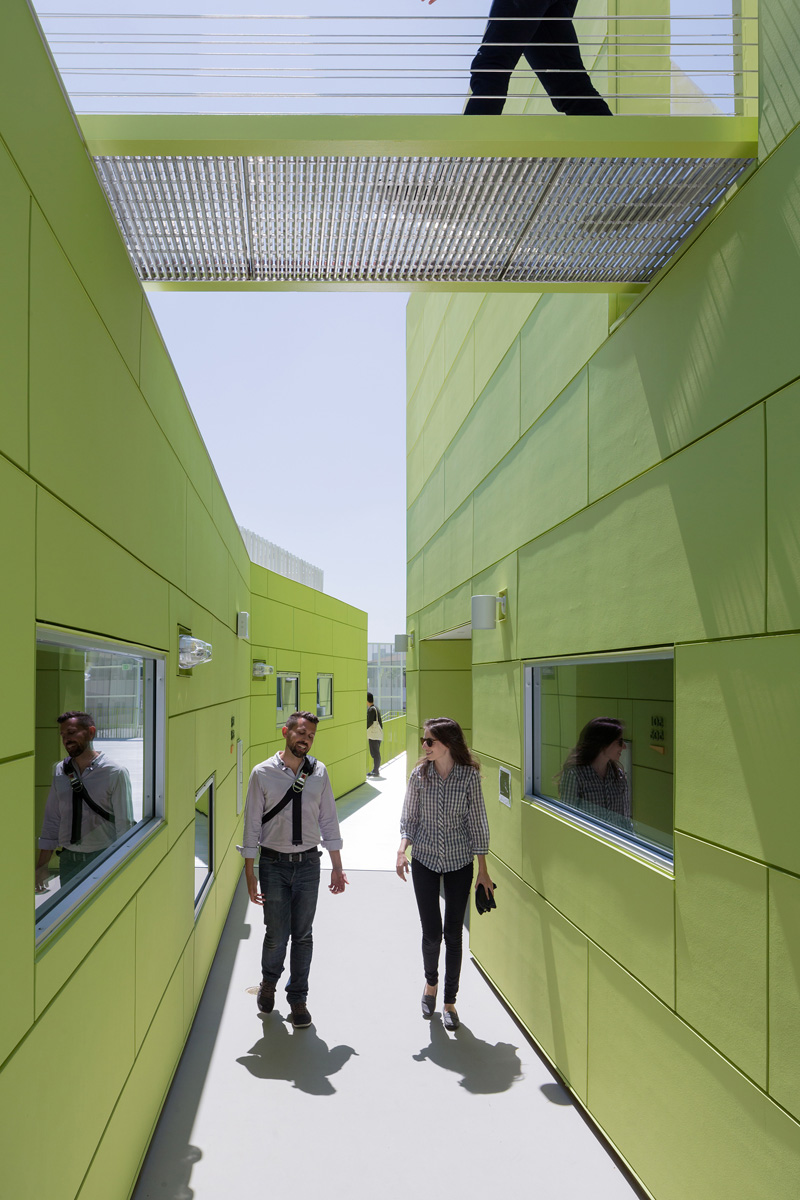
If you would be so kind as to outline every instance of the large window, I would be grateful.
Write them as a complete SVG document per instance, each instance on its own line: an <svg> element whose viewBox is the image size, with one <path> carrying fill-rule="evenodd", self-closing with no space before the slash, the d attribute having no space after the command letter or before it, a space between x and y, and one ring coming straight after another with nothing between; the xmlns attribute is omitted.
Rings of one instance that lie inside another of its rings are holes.
<svg viewBox="0 0 800 1200"><path fill-rule="evenodd" d="M299 676L295 673L279 672L277 676L276 721L278 726L282 726L290 715L299 709Z"/></svg>
<svg viewBox="0 0 800 1200"><path fill-rule="evenodd" d="M317 674L317 702L316 715L320 718L330 718L333 714L333 674Z"/></svg>
<svg viewBox="0 0 800 1200"><path fill-rule="evenodd" d="M37 934L42 935L78 905L150 831L149 827L163 814L164 708L164 659L153 652L43 628L37 632L36 671L36 705L37 709L35 815L37 841L34 891Z"/></svg>
<svg viewBox="0 0 800 1200"><path fill-rule="evenodd" d="M539 662L526 666L526 792L534 799L560 811L659 862L671 862L673 849L674 692L672 651L653 651L646 653Z"/></svg>

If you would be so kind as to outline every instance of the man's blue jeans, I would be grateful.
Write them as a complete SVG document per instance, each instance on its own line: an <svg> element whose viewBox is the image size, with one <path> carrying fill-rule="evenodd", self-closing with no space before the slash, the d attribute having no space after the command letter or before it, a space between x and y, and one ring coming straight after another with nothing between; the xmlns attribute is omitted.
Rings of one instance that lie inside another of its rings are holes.
<svg viewBox="0 0 800 1200"><path fill-rule="evenodd" d="M286 986L289 1003L305 1002L308 994L308 979L313 949L312 926L316 908L320 878L320 858L318 852L298 862L287 862L268 859L262 851L259 863L260 890L264 899L263 910L266 929L262 954L262 978L277 984L283 971L288 942L291 937L290 964L290 976Z"/></svg>

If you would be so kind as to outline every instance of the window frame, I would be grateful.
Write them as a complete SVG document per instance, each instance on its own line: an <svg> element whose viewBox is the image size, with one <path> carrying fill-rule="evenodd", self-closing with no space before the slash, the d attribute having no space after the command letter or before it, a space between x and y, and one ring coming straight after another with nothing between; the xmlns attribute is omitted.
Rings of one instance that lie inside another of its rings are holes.
<svg viewBox="0 0 800 1200"><path fill-rule="evenodd" d="M675 787L673 775L673 845L662 849L634 834L628 834L615 827L578 810L563 801L541 795L541 743L542 721L540 690L541 668L551 666L601 665L626 662L668 660L674 661L674 647L660 646L639 650L550 657L523 661L524 725L524 799L531 804L567 819L587 832L599 835L619 848L674 875L674 817Z"/></svg>
<svg viewBox="0 0 800 1200"><path fill-rule="evenodd" d="M194 802L195 808L195 831L197 816L197 802L205 793L209 791L208 815L208 868L199 890L195 890L193 904L195 922L209 894L215 877L215 835L216 773L213 772L195 792Z"/></svg>
<svg viewBox="0 0 800 1200"><path fill-rule="evenodd" d="M300 675L299 671L278 671L276 679L276 726L281 727L292 712L299 710L300 702ZM279 696L282 700L282 681L290 680L295 681L297 686L296 690L297 698L296 704L286 712L287 705L278 705Z"/></svg>
<svg viewBox="0 0 800 1200"><path fill-rule="evenodd" d="M97 891L125 860L138 851L165 823L165 806L166 724L167 720L166 687L167 656L164 652L137 644L95 635L82 634L54 626L36 624L35 646L46 645L81 651L96 650L116 652L142 658L144 665L144 686L146 699L145 720L152 736L143 738L143 809L152 804L152 815L144 819L117 843L112 843L87 876L59 902L34 921L36 949L93 894Z"/></svg>
<svg viewBox="0 0 800 1200"><path fill-rule="evenodd" d="M317 672L317 689L316 714L319 720L325 720L332 719L334 714L334 676L332 672ZM330 679L330 711L325 714L320 714L320 679Z"/></svg>

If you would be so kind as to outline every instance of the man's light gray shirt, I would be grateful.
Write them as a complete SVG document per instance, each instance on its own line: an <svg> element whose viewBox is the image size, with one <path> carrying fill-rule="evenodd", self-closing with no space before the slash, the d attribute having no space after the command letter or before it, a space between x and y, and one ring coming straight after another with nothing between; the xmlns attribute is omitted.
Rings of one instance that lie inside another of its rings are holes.
<svg viewBox="0 0 800 1200"><path fill-rule="evenodd" d="M45 806L39 848L53 850L60 847L82 852L96 852L104 849L126 833L134 825L130 779L127 771L102 752L78 775L90 797L101 807L114 813L113 823L94 812L86 802L82 802L81 841L75 844L71 843L73 800L73 791L69 779L63 772L63 760L56 764L52 783Z"/></svg>
<svg viewBox="0 0 800 1200"><path fill-rule="evenodd" d="M320 844L327 850L340 850L343 846L332 787L324 764L317 761L312 775L307 779L302 792L302 844L292 845L292 802L286 805L280 813L262 826L262 815L280 802L300 772L292 772L277 752L273 757L257 765L252 771L248 787L244 820L244 845L237 848L245 859L255 859L259 844L284 853L295 853L312 848Z"/></svg>

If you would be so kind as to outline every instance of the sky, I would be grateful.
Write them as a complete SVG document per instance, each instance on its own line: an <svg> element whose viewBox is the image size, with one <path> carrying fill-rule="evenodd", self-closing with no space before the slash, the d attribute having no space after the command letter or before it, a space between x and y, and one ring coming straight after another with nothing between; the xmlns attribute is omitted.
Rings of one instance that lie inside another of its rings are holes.
<svg viewBox="0 0 800 1200"><path fill-rule="evenodd" d="M405 629L405 293L149 292L148 299L237 522L324 570L324 591L369 612L369 641L390 641Z"/></svg>

